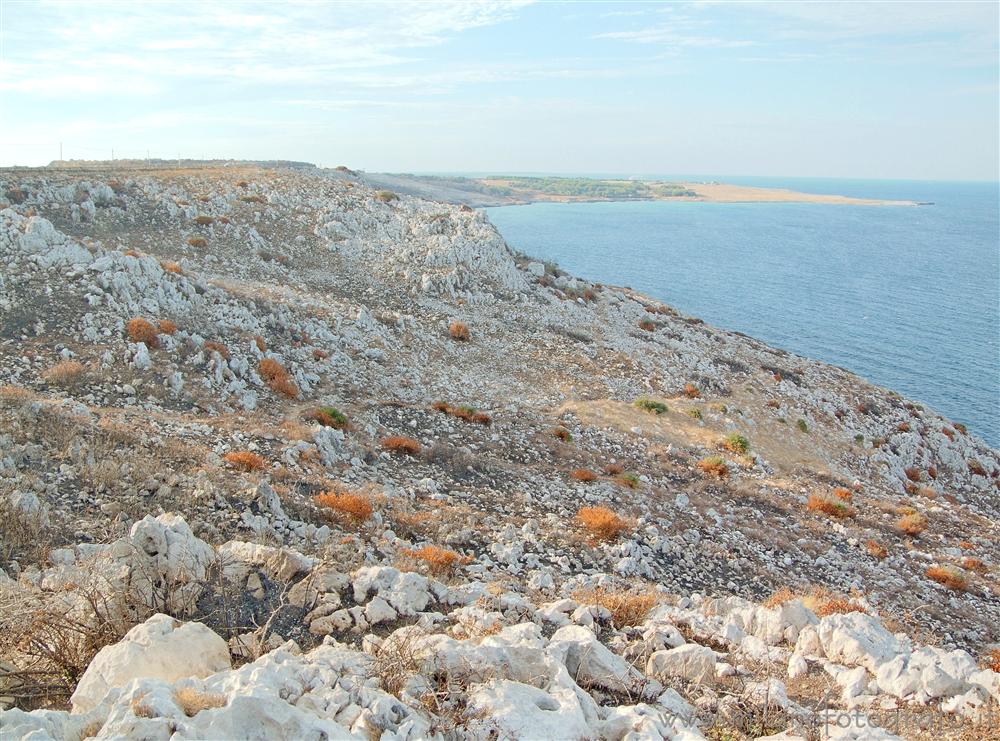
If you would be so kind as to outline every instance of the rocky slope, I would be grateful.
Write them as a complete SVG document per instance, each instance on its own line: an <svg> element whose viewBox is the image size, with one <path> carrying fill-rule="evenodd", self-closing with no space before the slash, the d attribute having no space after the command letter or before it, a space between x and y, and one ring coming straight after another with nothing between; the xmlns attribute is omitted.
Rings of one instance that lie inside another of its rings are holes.
<svg viewBox="0 0 1000 741"><path fill-rule="evenodd" d="M249 737L262 727L270 738L740 738L819 733L828 720L846 738L891 738L865 725L864 717L913 738L977 737L995 718L998 675L988 669L1000 626L997 507L1000 456L956 424L841 370L706 325L627 289L590 284L511 251L480 212L373 190L350 172L233 166L0 171L0 667L1 726L14 737Z"/></svg>

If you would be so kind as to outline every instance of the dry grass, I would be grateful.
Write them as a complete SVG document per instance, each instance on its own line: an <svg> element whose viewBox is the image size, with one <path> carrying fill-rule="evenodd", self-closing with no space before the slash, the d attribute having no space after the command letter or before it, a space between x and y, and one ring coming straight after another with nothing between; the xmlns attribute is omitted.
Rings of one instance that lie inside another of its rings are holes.
<svg viewBox="0 0 1000 741"><path fill-rule="evenodd" d="M983 574L987 573L988 569L987 566L981 559L970 557L961 558L960 564L963 569L976 573Z"/></svg>
<svg viewBox="0 0 1000 741"><path fill-rule="evenodd" d="M701 397L701 393L697 386L692 383L686 383L683 389L684 396L690 399L696 399Z"/></svg>
<svg viewBox="0 0 1000 741"><path fill-rule="evenodd" d="M719 456L709 456L698 461L697 466L705 475L714 476L720 479L725 479L729 473L728 467L724 460Z"/></svg>
<svg viewBox="0 0 1000 741"><path fill-rule="evenodd" d="M457 552L433 545L427 545L419 549L405 549L400 553L405 557L421 562L432 575L441 576L454 573L455 569L468 559Z"/></svg>
<svg viewBox="0 0 1000 741"><path fill-rule="evenodd" d="M192 687L183 687L175 690L173 694L174 700L188 717L193 717L203 710L224 707L227 703L225 696L218 694L202 692Z"/></svg>
<svg viewBox="0 0 1000 741"><path fill-rule="evenodd" d="M320 506L346 516L356 523L360 523L370 518L374 511L371 501L369 497L358 493L329 491L315 496L313 501Z"/></svg>
<svg viewBox="0 0 1000 741"><path fill-rule="evenodd" d="M885 559L888 555L888 551L886 547L874 540L869 540L866 544L866 549L869 555L880 560Z"/></svg>
<svg viewBox="0 0 1000 741"><path fill-rule="evenodd" d="M912 513L904 515L897 523L897 528L905 534L914 537L918 536L926 530L928 525L928 520L923 514L917 513Z"/></svg>
<svg viewBox="0 0 1000 741"><path fill-rule="evenodd" d="M947 566L931 566L925 572L925 576L934 581L954 591L966 591L968 584L966 576L953 567Z"/></svg>
<svg viewBox="0 0 1000 741"><path fill-rule="evenodd" d="M287 371L279 362L272 358L265 358L259 362L258 372L272 390L280 394L289 398L297 398L299 392Z"/></svg>
<svg viewBox="0 0 1000 741"><path fill-rule="evenodd" d="M593 472L587 469L575 469L570 474L570 478L579 482L592 482L597 479L597 475Z"/></svg>
<svg viewBox="0 0 1000 741"><path fill-rule="evenodd" d="M636 489L640 482L639 477L632 473L625 473L615 478L616 483L628 489Z"/></svg>
<svg viewBox="0 0 1000 741"><path fill-rule="evenodd" d="M570 432L566 429L562 427L558 427L551 430L552 435L558 439L564 442L569 442L572 440L572 436Z"/></svg>
<svg viewBox="0 0 1000 741"><path fill-rule="evenodd" d="M126 331L130 340L135 343L144 343L149 348L155 348L159 345L157 328L147 319L140 317L135 317L128 322L126 326Z"/></svg>
<svg viewBox="0 0 1000 741"><path fill-rule="evenodd" d="M598 588L591 590L578 590L571 595L573 599L583 605L598 605L604 607L611 613L613 622L616 629L621 630L626 627L639 625L643 622L650 611L658 604L660 597L656 592L645 590L611 590Z"/></svg>
<svg viewBox="0 0 1000 741"><path fill-rule="evenodd" d="M987 472L983 465L977 460L971 460L967 462L969 471L974 475L985 477L987 476Z"/></svg>
<svg viewBox="0 0 1000 741"><path fill-rule="evenodd" d="M254 335L253 340L259 351L265 352L267 348L266 343L263 337L259 335Z"/></svg>
<svg viewBox="0 0 1000 741"><path fill-rule="evenodd" d="M857 511L849 504L841 499L835 497L818 494L813 494L809 496L807 503L807 509L812 512L822 513L835 518L841 519L853 517Z"/></svg>
<svg viewBox="0 0 1000 741"><path fill-rule="evenodd" d="M199 225L206 226L212 224L214 220L213 217L205 215L200 215L195 217L193 221Z"/></svg>
<svg viewBox="0 0 1000 741"><path fill-rule="evenodd" d="M227 347L222 343L215 341L204 341L202 348L206 353L211 354L212 352L216 352L224 359L229 360L230 356L230 353Z"/></svg>
<svg viewBox="0 0 1000 741"><path fill-rule="evenodd" d="M612 476L616 476L622 474L625 470L623 466L619 464L615 463L610 463L605 465L603 470L606 475Z"/></svg>
<svg viewBox="0 0 1000 741"><path fill-rule="evenodd" d="M158 329L160 334L172 335L176 333L178 329L177 323L169 319L161 319L158 323Z"/></svg>
<svg viewBox="0 0 1000 741"><path fill-rule="evenodd" d="M579 510L576 515L577 522L588 531L594 540L605 541L613 541L630 528L629 522L606 507L584 507Z"/></svg>
<svg viewBox="0 0 1000 741"><path fill-rule="evenodd" d="M832 614L844 614L852 612L868 613L867 609L859 602L850 598L833 592L823 587L815 587L805 593L797 593L787 587L783 587L762 603L765 608L774 609L794 599L800 599L805 607L809 609L821 618Z"/></svg>
<svg viewBox="0 0 1000 741"><path fill-rule="evenodd" d="M174 261L161 261L160 264L161 268L166 272L183 276L184 272L180 264Z"/></svg>
<svg viewBox="0 0 1000 741"><path fill-rule="evenodd" d="M203 248L207 246L207 241L205 238L198 236L193 236L186 239L188 246L199 248Z"/></svg>
<svg viewBox="0 0 1000 741"><path fill-rule="evenodd" d="M449 334L451 338L460 341L469 341L471 337L469 327L464 322L454 321L449 326Z"/></svg>
<svg viewBox="0 0 1000 741"><path fill-rule="evenodd" d="M267 468L267 462L261 455L248 451L235 451L227 453L223 456L224 460L236 469L246 471L252 471L263 470Z"/></svg>
<svg viewBox="0 0 1000 741"><path fill-rule="evenodd" d="M383 449L391 453L400 455L417 456L421 450L421 444L416 440L409 437L396 435L386 437L381 440L381 445Z"/></svg>
<svg viewBox="0 0 1000 741"><path fill-rule="evenodd" d="M41 373L43 380L50 384L60 386L70 386L79 382L86 372L86 368L82 363L72 360L65 360L59 362Z"/></svg>

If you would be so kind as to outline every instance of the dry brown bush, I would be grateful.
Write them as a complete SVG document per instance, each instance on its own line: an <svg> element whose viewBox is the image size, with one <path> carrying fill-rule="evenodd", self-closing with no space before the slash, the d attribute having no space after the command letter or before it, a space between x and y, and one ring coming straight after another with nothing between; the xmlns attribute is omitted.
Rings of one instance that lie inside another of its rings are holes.
<svg viewBox="0 0 1000 741"><path fill-rule="evenodd" d="M822 513L832 517L841 519L853 517L856 513L856 509L840 498L818 494L813 494L808 497L807 504L807 508L809 511Z"/></svg>
<svg viewBox="0 0 1000 741"><path fill-rule="evenodd" d="M701 397L701 393L697 386L692 383L686 383L683 390L683 393L687 398L694 399Z"/></svg>
<svg viewBox="0 0 1000 741"><path fill-rule="evenodd" d="M629 522L606 507L584 507L579 510L576 515L577 522L588 531L595 540L604 541L612 541L616 539L624 532L628 530L630 526Z"/></svg>
<svg viewBox="0 0 1000 741"><path fill-rule="evenodd" d="M292 381L287 371L279 362L272 358L265 358L259 362L258 372L272 390L289 398L296 398L298 395L298 389Z"/></svg>
<svg viewBox="0 0 1000 741"><path fill-rule="evenodd" d="M571 471L570 476L573 480L580 482L592 482L597 480L597 475L593 472L587 469L578 469Z"/></svg>
<svg viewBox="0 0 1000 741"><path fill-rule="evenodd" d="M164 271L172 274L183 275L183 270L180 264L174 261L164 261L166 260L160 262L161 267Z"/></svg>
<svg viewBox="0 0 1000 741"><path fill-rule="evenodd" d="M207 246L207 241L205 238L198 236L191 236L186 241L189 246L198 248L202 248Z"/></svg>
<svg viewBox="0 0 1000 741"><path fill-rule="evenodd" d="M187 717L193 717L203 710L224 707L227 703L225 695L204 692L189 686L175 689L173 695L175 701Z"/></svg>
<svg viewBox="0 0 1000 741"><path fill-rule="evenodd" d="M866 544L866 549L869 555L880 560L885 559L888 555L888 551L886 547L874 540L869 540Z"/></svg>
<svg viewBox="0 0 1000 741"><path fill-rule="evenodd" d="M409 437L396 435L386 437L381 440L381 445L384 450L394 454L413 456L419 455L421 448L420 443L416 440Z"/></svg>
<svg viewBox="0 0 1000 741"><path fill-rule="evenodd" d="M434 545L426 545L419 549L405 549L400 553L405 557L421 562L432 575L441 576L453 573L457 567L467 560L467 559L457 552Z"/></svg>
<svg viewBox="0 0 1000 741"><path fill-rule="evenodd" d="M161 319L158 323L158 327L159 333L164 334L171 335L175 334L178 328L177 324L173 321L169 319Z"/></svg>
<svg viewBox="0 0 1000 741"><path fill-rule="evenodd" d="M926 530L928 523L927 517L919 513L910 513L902 517L897 523L897 528L906 535L913 536L918 536Z"/></svg>
<svg viewBox="0 0 1000 741"><path fill-rule="evenodd" d="M467 325L464 322L456 321L449 324L449 334L451 338L460 341L469 341L471 337L470 331Z"/></svg>
<svg viewBox="0 0 1000 741"><path fill-rule="evenodd" d="M215 341L205 341L202 346L202 349L209 355L213 352L217 352L222 358L228 360L230 357L230 353L227 347L222 343Z"/></svg>
<svg viewBox="0 0 1000 741"><path fill-rule="evenodd" d="M130 340L135 343L142 343L146 344L148 348L155 348L159 345L157 328L151 322L144 318L140 317L135 317L128 322L126 326L126 331Z"/></svg>
<svg viewBox="0 0 1000 741"><path fill-rule="evenodd" d="M78 361L72 360L63 360L42 372L42 377L47 383L60 386L70 386L79 382L83 377L86 371L86 367Z"/></svg>
<svg viewBox="0 0 1000 741"><path fill-rule="evenodd" d="M626 627L635 626L641 624L649 613L657 604L660 598L656 592L648 590L614 590L598 588L590 590L578 590L571 595L573 599L583 605L597 605L605 607L611 613L613 622L616 629L621 630Z"/></svg>
<svg viewBox="0 0 1000 741"><path fill-rule="evenodd" d="M195 216L194 221L196 224L204 226L212 224L214 220L213 217L205 215L200 215L196 217Z"/></svg>
<svg viewBox="0 0 1000 741"><path fill-rule="evenodd" d="M933 566L926 569L925 574L928 578L954 591L966 591L968 584L965 575L953 567L947 566Z"/></svg>
<svg viewBox="0 0 1000 741"><path fill-rule="evenodd" d="M314 501L317 505L331 510L347 517L356 523L361 523L370 518L374 511L370 498L362 494L345 491L328 491L315 496Z"/></svg>
<svg viewBox="0 0 1000 741"><path fill-rule="evenodd" d="M227 453L223 456L224 460L237 469L249 472L250 471L263 470L268 467L266 460L260 455L256 453L248 451L237 451Z"/></svg>
<svg viewBox="0 0 1000 741"><path fill-rule="evenodd" d="M698 461L697 466L704 474L714 476L721 479L725 479L729 473L728 467L723 459L719 456L709 456Z"/></svg>

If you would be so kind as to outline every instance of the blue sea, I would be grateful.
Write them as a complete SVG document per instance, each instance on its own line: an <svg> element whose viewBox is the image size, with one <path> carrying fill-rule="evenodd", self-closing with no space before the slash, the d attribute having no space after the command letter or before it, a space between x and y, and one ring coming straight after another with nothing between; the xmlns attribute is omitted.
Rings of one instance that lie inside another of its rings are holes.
<svg viewBox="0 0 1000 741"><path fill-rule="evenodd" d="M512 247L534 257L555 262L570 273L597 282L628 285L718 327L742 332L789 351L842 366L879 385L889 387L961 423L995 447L1000 447L1000 191L997 183L751 178L725 178L719 181L861 197L934 202L930 206L904 207L797 204L721 204L690 202L545 203L487 209L489 217Z"/></svg>

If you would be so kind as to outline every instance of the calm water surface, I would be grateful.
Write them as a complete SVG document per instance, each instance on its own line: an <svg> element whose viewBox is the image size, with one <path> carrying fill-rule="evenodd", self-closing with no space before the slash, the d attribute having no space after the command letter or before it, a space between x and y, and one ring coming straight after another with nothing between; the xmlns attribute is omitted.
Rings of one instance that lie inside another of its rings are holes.
<svg viewBox="0 0 1000 741"><path fill-rule="evenodd" d="M511 246L530 255L555 262L572 273L594 281L628 285L720 327L741 331L789 351L840 365L876 383L894 389L960 422L994 446L1000 446L1000 223L997 184L725 178L729 182L876 198L934 201L933 207L874 207L798 204L724 204L669 202L538 204L488 209L489 216Z"/></svg>

